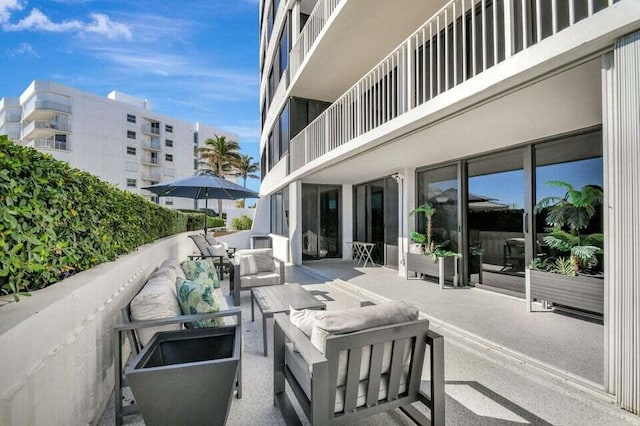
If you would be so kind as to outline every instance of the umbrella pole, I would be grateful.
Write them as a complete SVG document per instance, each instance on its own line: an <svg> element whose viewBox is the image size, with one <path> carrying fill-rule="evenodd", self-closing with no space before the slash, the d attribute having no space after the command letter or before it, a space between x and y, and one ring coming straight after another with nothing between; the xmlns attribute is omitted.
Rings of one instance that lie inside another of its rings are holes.
<svg viewBox="0 0 640 426"><path fill-rule="evenodd" d="M208 188L206 191L205 197L206 195L205 202L204 221L204 232L206 238L207 232L207 219L208 201Z"/></svg>

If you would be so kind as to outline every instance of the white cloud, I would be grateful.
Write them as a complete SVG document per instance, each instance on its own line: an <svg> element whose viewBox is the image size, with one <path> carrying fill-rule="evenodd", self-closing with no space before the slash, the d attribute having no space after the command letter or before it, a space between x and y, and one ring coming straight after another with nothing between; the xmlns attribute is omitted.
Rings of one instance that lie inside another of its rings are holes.
<svg viewBox="0 0 640 426"><path fill-rule="evenodd" d="M132 35L130 29L124 24L117 22L111 20L107 15L95 13L91 13L90 17L94 20L83 28L85 32L103 35L110 39L119 39L117 38L131 39Z"/></svg>
<svg viewBox="0 0 640 426"><path fill-rule="evenodd" d="M8 51L10 56L32 56L38 59L40 56L31 44L24 42L19 44L19 46L15 48Z"/></svg>
<svg viewBox="0 0 640 426"><path fill-rule="evenodd" d="M23 6L19 0L0 0L0 24L4 24L4 23L9 21L12 12L22 10Z"/></svg>
<svg viewBox="0 0 640 426"><path fill-rule="evenodd" d="M14 24L8 24L4 25L4 29L8 31L19 31L26 30L52 32L64 32L74 30L81 30L83 24L76 20L70 20L57 23L52 21L43 13L38 9L35 8L31 10L30 14L21 20Z"/></svg>
<svg viewBox="0 0 640 426"><path fill-rule="evenodd" d="M15 23L5 23L2 28L6 31L39 31L60 33L65 32L75 32L96 34L111 39L131 39L132 35L129 27L122 23L112 21L107 15L95 13L90 14L91 22L82 22L78 20L67 20L60 22L54 22L46 15L35 7L27 16ZM0 2L5 1L12 1L10 0L0 0Z"/></svg>

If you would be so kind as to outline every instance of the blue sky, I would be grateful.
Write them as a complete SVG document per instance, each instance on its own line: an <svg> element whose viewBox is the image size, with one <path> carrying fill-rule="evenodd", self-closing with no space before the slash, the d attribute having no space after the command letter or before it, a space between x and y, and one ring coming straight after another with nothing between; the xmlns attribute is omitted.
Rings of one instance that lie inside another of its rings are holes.
<svg viewBox="0 0 640 426"><path fill-rule="evenodd" d="M0 96L18 96L33 79L49 80L104 96L113 89L150 100L154 111L182 119L201 122L237 133L243 152L259 159L258 52L258 0L167 0L163 1L137 0L54 0L44 1L0 0L0 56L2 60L0 75ZM255 179L250 186L256 190L260 184Z"/></svg>

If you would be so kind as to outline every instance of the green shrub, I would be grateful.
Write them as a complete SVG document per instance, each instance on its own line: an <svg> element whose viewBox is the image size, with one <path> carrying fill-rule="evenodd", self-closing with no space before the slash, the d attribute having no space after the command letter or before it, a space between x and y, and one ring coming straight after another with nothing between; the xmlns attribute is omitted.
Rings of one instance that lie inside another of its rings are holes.
<svg viewBox="0 0 640 426"><path fill-rule="evenodd" d="M249 216L245 215L242 215L242 216L235 218L232 219L232 226L234 230L250 230L252 227L252 220Z"/></svg>
<svg viewBox="0 0 640 426"><path fill-rule="evenodd" d="M200 230L203 229L204 215L202 212L194 213L184 213L187 217L187 230L190 231ZM222 218L218 217L213 217L207 216L207 228L225 227L225 222Z"/></svg>
<svg viewBox="0 0 640 426"><path fill-rule="evenodd" d="M137 195L117 188L88 173L72 168L67 164L30 148L21 147L12 143L4 136L0 136L0 294L14 294L41 289L73 274L88 269L97 264L116 259L119 255L129 252L146 243L186 230L187 217L182 213L164 208Z"/></svg>

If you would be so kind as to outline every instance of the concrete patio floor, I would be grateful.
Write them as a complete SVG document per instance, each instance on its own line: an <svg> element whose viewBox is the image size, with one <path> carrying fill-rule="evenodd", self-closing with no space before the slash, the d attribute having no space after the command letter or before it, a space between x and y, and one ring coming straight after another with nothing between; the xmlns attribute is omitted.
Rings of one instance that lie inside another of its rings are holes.
<svg viewBox="0 0 640 426"><path fill-rule="evenodd" d="M532 358L555 368L569 376L582 378L592 382L595 388L602 386L604 375L604 328L602 324L552 312L526 312L525 300L471 287L447 288L441 291L437 283L400 277L396 270L380 267L354 267L353 262L338 260L324 260L305 263L303 267L310 272L328 280L341 280L358 289L373 292L389 299L404 300L414 304L432 320L457 331L504 349L514 354Z"/></svg>
<svg viewBox="0 0 640 426"><path fill-rule="evenodd" d="M568 385L561 380L540 377L539 371L501 354L492 352L474 342L450 334L434 323L433 329L445 336L446 423L453 425L508 425L525 424L548 425L552 424L573 425L597 424L602 425L640 424L640 419L589 393ZM227 425L285 425L278 408L273 405L272 386L273 359L272 354L272 324L270 320L268 335L270 350L269 358L262 355L262 337L260 313L256 309L256 322L251 322L250 295L244 292L242 297L243 323L243 372L244 394L242 400L233 399ZM322 278L316 273L309 274L307 268L290 266L286 273L288 283L298 283L328 305L326 309L333 310L359 306L361 300L372 299L366 295L358 296L337 282ZM353 424L370 425L410 425L409 420L398 409ZM99 423L103 425L114 425L113 400ZM124 424L139 425L145 424L140 416L129 416ZM423 385L426 390L429 369L424 366Z"/></svg>

